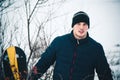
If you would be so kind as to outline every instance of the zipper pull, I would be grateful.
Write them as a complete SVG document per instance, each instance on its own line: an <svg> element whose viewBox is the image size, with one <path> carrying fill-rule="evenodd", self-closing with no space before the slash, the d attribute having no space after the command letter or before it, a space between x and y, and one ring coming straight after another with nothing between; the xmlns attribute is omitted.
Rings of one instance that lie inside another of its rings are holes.
<svg viewBox="0 0 120 80"><path fill-rule="evenodd" d="M79 40L77 40L77 44L79 45Z"/></svg>

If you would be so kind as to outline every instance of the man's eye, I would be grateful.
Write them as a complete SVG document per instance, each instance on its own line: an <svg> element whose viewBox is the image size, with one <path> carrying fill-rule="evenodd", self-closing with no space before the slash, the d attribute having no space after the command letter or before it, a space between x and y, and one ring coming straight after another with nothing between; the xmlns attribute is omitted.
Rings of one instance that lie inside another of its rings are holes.
<svg viewBox="0 0 120 80"><path fill-rule="evenodd" d="M88 24L84 23L83 26L86 26Z"/></svg>

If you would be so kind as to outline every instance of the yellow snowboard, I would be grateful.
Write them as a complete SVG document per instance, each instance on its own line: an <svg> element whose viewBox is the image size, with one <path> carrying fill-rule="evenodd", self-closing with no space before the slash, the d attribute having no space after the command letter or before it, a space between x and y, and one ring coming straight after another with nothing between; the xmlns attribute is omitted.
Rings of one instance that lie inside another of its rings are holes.
<svg viewBox="0 0 120 80"><path fill-rule="evenodd" d="M27 69L26 56L24 52L21 48L14 46L10 46L12 47L7 48L4 53L3 56L3 66L5 78L5 80L26 80L27 74Z"/></svg>

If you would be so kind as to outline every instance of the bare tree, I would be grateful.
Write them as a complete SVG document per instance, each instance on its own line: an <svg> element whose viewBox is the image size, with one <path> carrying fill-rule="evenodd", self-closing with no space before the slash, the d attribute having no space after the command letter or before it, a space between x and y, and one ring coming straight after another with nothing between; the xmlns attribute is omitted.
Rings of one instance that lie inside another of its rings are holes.
<svg viewBox="0 0 120 80"><path fill-rule="evenodd" d="M28 65L28 69L29 67L30 71L33 66L35 62L36 64L36 58L40 57L41 53L43 53L43 52L48 46L50 42L52 36L55 31L54 31L48 35L49 34L46 34L45 28L46 24L52 20L52 19L57 18L57 16L51 17L51 15L53 15L55 11L54 9L51 9L50 12L46 12L47 16L43 19L45 20L39 20L36 18L35 17L35 15L38 13L36 12L41 10L41 8L48 7L55 5L59 3L63 4L61 3L65 2L63 0L59 0L56 2L53 0L52 1L50 4L50 0L36 0L35 4L31 9L31 4L32 6L31 2L33 2L29 0L25 0L24 3L25 3L26 17L27 27L28 43L30 54L29 54L27 63ZM36 34L33 36L31 34L31 24L34 18L37 20L37 25L36 23L37 28L35 32L32 34ZM50 79L49 75L53 74L52 73L52 71L48 71L45 76L44 78L46 79ZM32 63L28 63L30 62L31 59L32 61ZM58 9L60 6L59 4L59 6ZM30 75L29 73L28 76Z"/></svg>
<svg viewBox="0 0 120 80"><path fill-rule="evenodd" d="M28 40L30 52L30 57L29 55L28 60L27 64L28 64L31 57L33 51L30 38L30 23L32 16L34 13L37 8L38 10L37 5L39 4L43 4L48 0L37 0L36 4L35 5L32 10L31 12L30 8L31 6L30 5L30 1L26 0L28 1L25 1L26 13L27 18L27 22L28 36Z"/></svg>

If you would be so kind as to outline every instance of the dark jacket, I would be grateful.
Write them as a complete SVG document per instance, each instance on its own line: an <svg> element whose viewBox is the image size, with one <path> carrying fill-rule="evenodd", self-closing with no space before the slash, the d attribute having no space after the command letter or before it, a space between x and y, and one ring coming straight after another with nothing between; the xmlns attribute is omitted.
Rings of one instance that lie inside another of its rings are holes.
<svg viewBox="0 0 120 80"><path fill-rule="evenodd" d="M111 71L109 67L109 65L106 59L103 48L100 44L91 38L90 38L88 34L86 38L78 41L78 40L75 39L73 35L73 32L69 33L71 34L68 34L55 38L51 44L46 50L43 54L41 58L35 66L38 68L38 72L42 74L46 72L46 70L51 66L49 65L53 65L56 60L54 71L53 78L53 80L94 80L95 71L96 71L99 78L99 80L113 80L112 78ZM38 75L39 77L41 76L39 75Z"/></svg>

